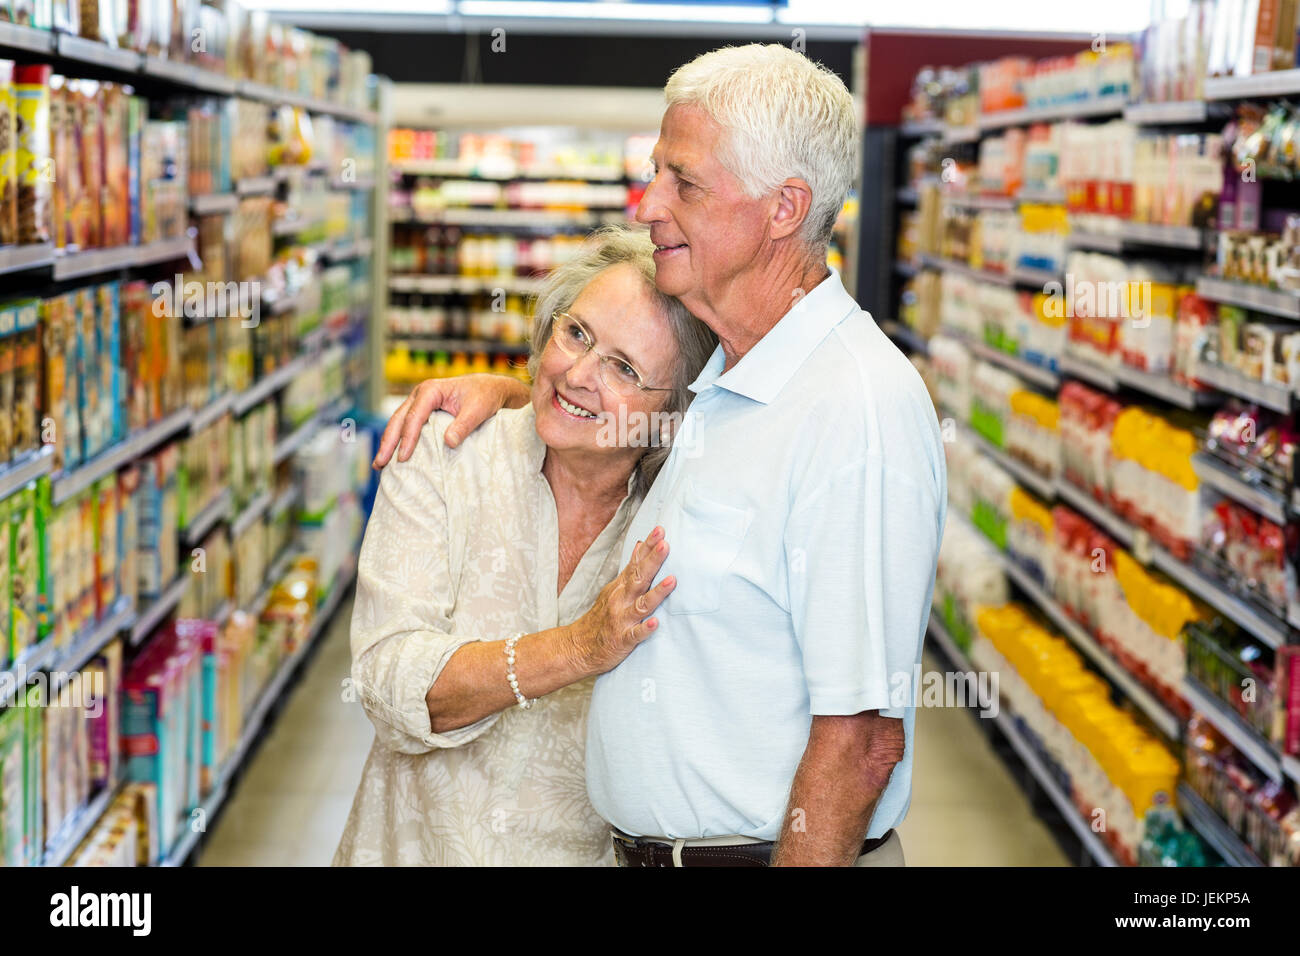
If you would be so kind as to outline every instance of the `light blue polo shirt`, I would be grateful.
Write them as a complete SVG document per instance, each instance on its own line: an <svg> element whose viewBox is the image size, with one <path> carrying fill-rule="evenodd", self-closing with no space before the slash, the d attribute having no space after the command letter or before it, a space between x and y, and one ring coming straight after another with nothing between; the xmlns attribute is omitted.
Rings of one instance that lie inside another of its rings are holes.
<svg viewBox="0 0 1300 956"><path fill-rule="evenodd" d="M728 373L720 347L691 387L696 394L673 450L629 528L622 561L659 524L672 550L660 575L674 574L679 584L657 613L661 627L619 666L596 680L588 725L587 778L591 802L603 818L630 835L684 838L738 835L771 840L779 835L795 770L807 744L812 715L849 715L872 709L904 720L906 750L877 806L867 837L878 837L902 821L909 803L916 688L946 506L946 473L937 416L918 372L850 297L835 272L799 301Z"/></svg>

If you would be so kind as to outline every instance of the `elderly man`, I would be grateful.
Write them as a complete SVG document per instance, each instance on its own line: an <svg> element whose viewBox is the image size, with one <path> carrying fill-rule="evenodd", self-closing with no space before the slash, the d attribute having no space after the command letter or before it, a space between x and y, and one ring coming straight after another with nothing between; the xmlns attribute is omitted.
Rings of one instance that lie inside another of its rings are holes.
<svg viewBox="0 0 1300 956"><path fill-rule="evenodd" d="M592 805L614 828L615 853L624 865L902 865L903 855L896 832L909 803L915 687L946 506L946 476L937 420L918 374L825 266L825 249L853 176L858 135L851 96L837 77L781 45L752 45L713 51L676 70L665 88L667 107L652 158L655 174L636 212L656 243L656 286L681 300L718 335L720 345L696 383L682 434L629 529L624 558L658 526L673 548L664 570L679 582L660 610L660 630L595 685L588 726L587 779ZM460 414L449 443L502 405L525 401L526 390L483 377L420 385L389 423L376 464L382 467L400 438L406 454L435 406Z"/></svg>

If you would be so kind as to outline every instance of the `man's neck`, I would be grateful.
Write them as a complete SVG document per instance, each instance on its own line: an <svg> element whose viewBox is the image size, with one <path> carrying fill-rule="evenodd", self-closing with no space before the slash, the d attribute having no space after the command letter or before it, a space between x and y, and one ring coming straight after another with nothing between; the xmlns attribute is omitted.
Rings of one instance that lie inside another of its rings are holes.
<svg viewBox="0 0 1300 956"><path fill-rule="evenodd" d="M743 273L732 278L715 293L711 291L682 299L688 308L717 334L726 358L724 371L729 370L806 295L831 274L824 261L810 260L787 254L775 259L756 259Z"/></svg>

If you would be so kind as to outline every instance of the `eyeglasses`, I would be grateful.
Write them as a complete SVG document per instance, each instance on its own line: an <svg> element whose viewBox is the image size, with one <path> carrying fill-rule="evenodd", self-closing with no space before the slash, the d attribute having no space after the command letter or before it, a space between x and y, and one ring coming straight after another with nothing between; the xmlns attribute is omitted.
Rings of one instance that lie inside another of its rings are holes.
<svg viewBox="0 0 1300 956"><path fill-rule="evenodd" d="M627 397L637 391L669 391L673 389L648 386L636 368L624 359L596 352L600 379L611 391ZM576 360L594 349L595 339L588 329L577 319L566 312L558 311L552 313L552 339L563 352Z"/></svg>

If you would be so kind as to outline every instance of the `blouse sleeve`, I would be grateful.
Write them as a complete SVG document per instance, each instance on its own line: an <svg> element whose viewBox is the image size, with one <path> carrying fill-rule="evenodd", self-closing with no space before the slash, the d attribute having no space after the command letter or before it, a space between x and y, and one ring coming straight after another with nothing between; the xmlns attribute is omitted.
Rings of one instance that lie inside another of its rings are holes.
<svg viewBox="0 0 1300 956"><path fill-rule="evenodd" d="M455 651L479 637L453 634L451 617L455 601L451 563L449 521L441 429L431 420L424 430L411 458L405 463L394 460L384 469L361 549L351 630L352 682L382 744L400 753L415 754L465 745L486 731L497 720L495 714L465 727L443 733L433 733L425 696Z"/></svg>

